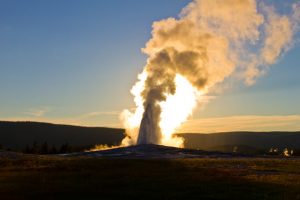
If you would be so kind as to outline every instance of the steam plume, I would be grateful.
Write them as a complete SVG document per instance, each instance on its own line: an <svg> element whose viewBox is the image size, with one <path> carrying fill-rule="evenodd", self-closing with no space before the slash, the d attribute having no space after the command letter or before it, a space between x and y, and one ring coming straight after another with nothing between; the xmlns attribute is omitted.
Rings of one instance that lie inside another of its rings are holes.
<svg viewBox="0 0 300 200"><path fill-rule="evenodd" d="M292 46L292 40L295 32L299 27L299 3L292 5L293 15L281 15L271 6L251 0L194 0L183 9L178 18L170 18L159 21L153 23L152 37L147 43L143 51L149 57L143 71L139 76L139 80L132 90L137 108L132 112L126 110L121 114L128 136L122 143L126 145L140 143L151 143L178 146L182 145L181 139L172 137L173 132L191 115L195 106L204 102L205 97L210 91L230 77L237 77L243 80L245 84L250 85L254 84L256 79L267 71L268 67L276 62L280 56Z"/></svg>

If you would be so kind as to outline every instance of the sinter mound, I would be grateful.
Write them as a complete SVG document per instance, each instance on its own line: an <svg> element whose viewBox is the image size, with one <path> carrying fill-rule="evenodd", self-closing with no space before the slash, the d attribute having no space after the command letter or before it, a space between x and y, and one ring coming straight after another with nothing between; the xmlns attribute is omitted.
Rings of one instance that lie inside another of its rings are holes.
<svg viewBox="0 0 300 200"><path fill-rule="evenodd" d="M131 158L181 158L204 157L222 157L243 156L239 154L229 153L214 152L206 151L181 148L179 148L152 144L145 144L143 145L137 145L133 146L116 148L107 150L101 150L97 151L74 154L72 155L81 156L104 157L110 157Z"/></svg>

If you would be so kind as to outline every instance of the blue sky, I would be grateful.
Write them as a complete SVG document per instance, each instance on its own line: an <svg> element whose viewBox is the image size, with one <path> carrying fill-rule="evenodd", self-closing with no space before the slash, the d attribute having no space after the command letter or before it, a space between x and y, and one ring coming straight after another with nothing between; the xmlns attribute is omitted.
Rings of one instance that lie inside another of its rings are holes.
<svg viewBox="0 0 300 200"><path fill-rule="evenodd" d="M98 126L120 126L118 115L124 108L130 108L134 106L132 97L129 91L146 62L146 57L140 50L151 36L151 26L154 21L169 17L175 17L190 0L150 0L146 1L136 0L108 0L98 1L68 0L34 1L0 0L0 119L7 120L26 120L47 121ZM299 63L300 49L299 43L280 59L278 63L272 66L266 75L258 79L255 85L246 88L242 83L234 85L223 93L219 95L202 109L197 109L193 119L210 118L223 118L235 116L283 116L300 115L300 67ZM285 8L275 5L285 13Z"/></svg>

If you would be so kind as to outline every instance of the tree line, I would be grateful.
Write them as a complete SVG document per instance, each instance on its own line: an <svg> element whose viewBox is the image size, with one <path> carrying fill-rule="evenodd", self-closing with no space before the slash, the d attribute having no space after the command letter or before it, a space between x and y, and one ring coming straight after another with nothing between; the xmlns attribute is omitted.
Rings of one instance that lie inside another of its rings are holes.
<svg viewBox="0 0 300 200"><path fill-rule="evenodd" d="M49 145L47 142L39 143L35 141L30 145L27 145L25 149L24 148L23 153L30 154L44 154L42 155L49 154L61 154L77 152L83 151L88 148L87 147L83 147L73 146L68 143L65 143L57 147L58 146L53 145Z"/></svg>
<svg viewBox="0 0 300 200"><path fill-rule="evenodd" d="M20 150L3 146L4 145L0 144L0 151L6 151L21 152L25 154L38 154L42 155L53 154L65 154L69 153L82 152L93 149L96 146L92 145L88 145L78 146L71 145L67 142L60 145L53 145L55 144L49 145L47 141L43 142L37 142L35 141L31 144L27 145L22 149Z"/></svg>

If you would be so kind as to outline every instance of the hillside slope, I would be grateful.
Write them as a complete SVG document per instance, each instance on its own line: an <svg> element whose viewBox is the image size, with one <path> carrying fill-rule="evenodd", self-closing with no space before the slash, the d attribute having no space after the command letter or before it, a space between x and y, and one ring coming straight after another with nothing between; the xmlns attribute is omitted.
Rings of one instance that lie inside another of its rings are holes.
<svg viewBox="0 0 300 200"><path fill-rule="evenodd" d="M86 127L45 123L35 122L14 122L0 121L0 144L4 147L19 150L23 150L28 145L32 145L34 141L40 144L46 142L50 145L54 145L58 147L65 143L78 147L88 146L92 146L96 144L119 145L124 137L124 130L120 129L96 127ZM281 149L285 148L294 149L300 149L300 132L228 132L226 133L199 134L197 133L182 133L177 135L185 139L185 147L189 148L206 150L231 151L236 146L243 152L254 152L258 149L262 149L266 150L272 148L277 148Z"/></svg>
<svg viewBox="0 0 300 200"><path fill-rule="evenodd" d="M27 145L31 145L34 141L38 143L46 142L50 145L54 145L59 146L65 143L75 146L86 146L98 144L119 145L124 136L124 130L122 129L107 128L97 127L86 127L66 125L62 125L46 123L34 122L14 122L0 121L0 144L6 148L10 148L20 150L24 149Z"/></svg>
<svg viewBox="0 0 300 200"><path fill-rule="evenodd" d="M216 147L227 146L247 146L260 149L267 149L276 147L281 149L284 148L295 148L300 149L300 132L226 132L224 133L204 134L186 133L177 135L185 138L185 147L190 148L197 148L209 150L210 149L216 149Z"/></svg>

